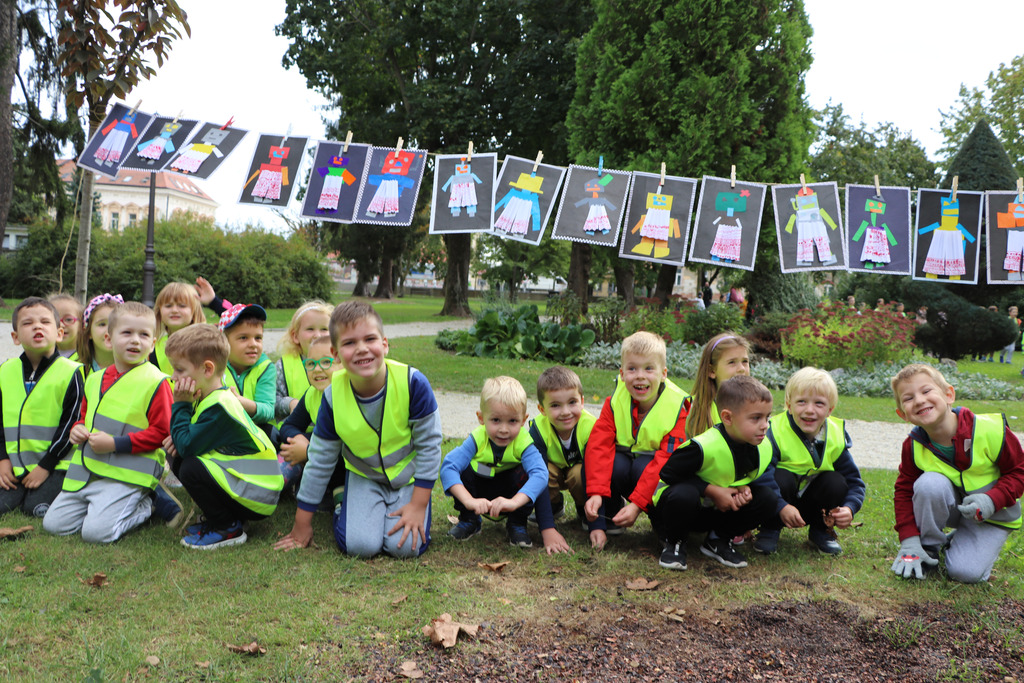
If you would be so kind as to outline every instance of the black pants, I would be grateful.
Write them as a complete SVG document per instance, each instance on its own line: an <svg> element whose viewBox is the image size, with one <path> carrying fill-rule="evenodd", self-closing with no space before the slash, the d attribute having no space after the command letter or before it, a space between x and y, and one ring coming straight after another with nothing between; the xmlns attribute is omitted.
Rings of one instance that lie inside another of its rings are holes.
<svg viewBox="0 0 1024 683"><path fill-rule="evenodd" d="M759 526L774 516L778 498L773 490L763 486L751 486L752 500L738 510L723 512L712 506L706 506L697 486L690 482L681 482L671 486L662 493L656 509L665 538L670 542L684 541L689 533L715 531L720 538L731 538Z"/></svg>
<svg viewBox="0 0 1024 683"><path fill-rule="evenodd" d="M646 467L652 462L654 456L646 454L634 457L628 454L617 451L614 456L613 467L610 483L611 496L603 499L603 504L599 511L597 520L589 526L593 529L606 530L611 523L611 519L622 509L624 500L628 498L633 492ZM652 525L655 517L651 514Z"/></svg>
<svg viewBox="0 0 1024 683"><path fill-rule="evenodd" d="M237 521L252 521L266 518L266 515L256 513L235 500L216 481L198 457L174 457L171 463L172 471L205 516L208 524L215 529L224 529Z"/></svg>
<svg viewBox="0 0 1024 683"><path fill-rule="evenodd" d="M821 472L808 484L802 496L798 496L800 482L795 474L787 470L776 467L775 478L780 488L781 496L786 502L795 506L806 524L814 528L825 529L823 512L841 505L846 497L849 488L843 475L834 471ZM763 529L781 529L783 524L779 516L775 515L772 521L763 525Z"/></svg>
<svg viewBox="0 0 1024 683"><path fill-rule="evenodd" d="M490 500L499 497L511 498L516 495L528 480L528 475L524 467L520 464L515 468L499 473L492 477L479 476L472 469L472 465L461 471L461 481L471 495L475 498L484 498ZM508 524L526 527L528 517L534 506L533 502L527 502L525 505L507 514ZM458 499L454 499L454 508L459 511L459 521L472 521L477 519L477 515L467 509Z"/></svg>

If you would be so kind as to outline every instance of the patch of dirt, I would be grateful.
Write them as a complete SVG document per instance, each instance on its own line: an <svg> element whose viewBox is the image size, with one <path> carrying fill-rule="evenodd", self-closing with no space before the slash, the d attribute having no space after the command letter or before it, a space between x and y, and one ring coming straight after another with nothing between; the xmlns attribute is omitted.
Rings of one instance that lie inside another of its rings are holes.
<svg viewBox="0 0 1024 683"><path fill-rule="evenodd" d="M619 681L898 681L907 683L939 680L1024 682L1024 601L1006 601L984 612L960 612L945 604L917 604L895 615L861 615L855 606L827 599L819 602L784 601L758 605L719 614L666 607L674 618L653 608L629 606L577 607L575 613L552 623L532 624L510 621L482 625L479 638L443 651L424 642L413 648L375 643L364 650L365 666L352 674L369 681L405 680L397 674L403 661L414 660L425 674L424 681L512 681L541 680L614 682ZM329 667L330 652L321 652L321 663Z"/></svg>

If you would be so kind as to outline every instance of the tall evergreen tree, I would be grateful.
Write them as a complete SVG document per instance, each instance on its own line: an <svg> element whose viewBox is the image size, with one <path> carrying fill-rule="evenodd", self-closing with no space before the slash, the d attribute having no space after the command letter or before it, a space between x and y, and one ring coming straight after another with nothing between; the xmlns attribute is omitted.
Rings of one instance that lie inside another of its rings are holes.
<svg viewBox="0 0 1024 683"><path fill-rule="evenodd" d="M947 164L948 168L942 187L951 187L953 176L958 177L958 188L966 190L1014 190L1018 176L1004 147L996 137L988 123L983 119L977 122L951 161Z"/></svg>
<svg viewBox="0 0 1024 683"><path fill-rule="evenodd" d="M741 179L766 182L795 179L801 170L811 138L811 112L804 101L803 77L812 62L808 41L812 33L801 0L641 0L627 3L620 0L597 0L595 23L580 45L577 61L577 90L567 121L570 155L574 162L595 165L601 154L607 167L657 172L663 160L671 173L698 176L705 174L727 176L733 163ZM774 235L767 229L760 236L756 278L780 277ZM589 247L576 244L570 282L585 285ZM664 266L659 276L658 295L668 296L675 274L674 266Z"/></svg>

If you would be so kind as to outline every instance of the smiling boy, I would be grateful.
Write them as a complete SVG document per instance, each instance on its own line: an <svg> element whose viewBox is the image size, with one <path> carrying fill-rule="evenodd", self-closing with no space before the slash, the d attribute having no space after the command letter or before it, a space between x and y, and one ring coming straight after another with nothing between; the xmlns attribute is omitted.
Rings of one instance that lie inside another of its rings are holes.
<svg viewBox="0 0 1024 683"><path fill-rule="evenodd" d="M896 527L901 545L891 569L900 577L924 579L924 567L937 567L943 548L948 577L967 584L987 581L1010 532L1021 527L1020 497L1024 492L1024 457L1019 442L1000 414L975 414L965 407L953 408L955 390L938 370L927 364L910 364L891 379L898 415L915 427L904 442L894 496ZM956 533L946 535L948 526Z"/></svg>
<svg viewBox="0 0 1024 683"><path fill-rule="evenodd" d="M787 383L785 393L786 411L771 418L768 436L772 449L775 477L780 490L777 515L770 521L764 524L753 545L755 551L768 554L776 551L782 525L793 529L808 526L808 540L822 553L838 554L843 550L826 525L826 515L837 528L848 528L864 502L865 485L849 450L852 445L843 420L831 417L838 402L838 390L832 377L828 372L812 367L806 367L793 374Z"/></svg>
<svg viewBox="0 0 1024 683"><path fill-rule="evenodd" d="M264 324L266 320L266 312L262 307L254 304L237 304L223 311L218 323L218 328L223 331L228 340L230 350L225 378L227 387L235 394L243 408L257 426L269 432L269 423L274 417L277 375L276 368L263 350Z"/></svg>

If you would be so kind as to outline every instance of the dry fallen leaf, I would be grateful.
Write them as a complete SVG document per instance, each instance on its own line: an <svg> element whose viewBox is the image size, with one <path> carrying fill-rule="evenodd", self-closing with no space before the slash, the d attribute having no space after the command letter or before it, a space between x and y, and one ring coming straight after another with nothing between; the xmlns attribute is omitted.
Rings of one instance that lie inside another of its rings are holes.
<svg viewBox="0 0 1024 683"><path fill-rule="evenodd" d="M487 569L493 572L499 572L503 570L509 563L509 561L502 561L504 562L492 563L478 563L479 567Z"/></svg>
<svg viewBox="0 0 1024 683"><path fill-rule="evenodd" d="M13 572L20 573L24 573L27 567L22 565L18 565L13 568Z"/></svg>
<svg viewBox="0 0 1024 683"><path fill-rule="evenodd" d="M200 668L207 669L210 667L211 663L208 659L204 661L199 661L195 662L195 665Z"/></svg>
<svg viewBox="0 0 1024 683"><path fill-rule="evenodd" d="M259 645L255 640L245 646L239 646L226 643L224 644L230 651L241 654L246 654L255 656L265 654L268 650L264 647Z"/></svg>
<svg viewBox="0 0 1024 683"><path fill-rule="evenodd" d="M635 579L626 581L625 586L628 590L641 591L654 590L662 583L658 580L649 581L642 577L638 577Z"/></svg>
<svg viewBox="0 0 1024 683"><path fill-rule="evenodd" d="M159 665L160 661L159 657L152 655L146 657L144 661L149 665L154 667Z"/></svg>
<svg viewBox="0 0 1024 683"><path fill-rule="evenodd" d="M107 577L105 573L100 572L96 572L90 579L79 579L86 585L88 585L98 589L103 587L107 582Z"/></svg>
<svg viewBox="0 0 1024 683"><path fill-rule="evenodd" d="M391 606L396 606L407 600L408 596L406 595L402 595L395 598L391 601Z"/></svg>
<svg viewBox="0 0 1024 683"><path fill-rule="evenodd" d="M430 624L423 627L423 633L430 638L432 643L441 645L446 648L453 647L456 643L459 632L461 631L472 637L476 637L480 625L472 625L454 621L449 613L445 613L436 619L432 619Z"/></svg>
<svg viewBox="0 0 1024 683"><path fill-rule="evenodd" d="M504 605L511 605L512 601L506 598L498 598L498 602Z"/></svg>
<svg viewBox="0 0 1024 683"><path fill-rule="evenodd" d="M0 539L7 538L14 539L24 534L33 530L33 526L24 526L16 529L6 527L0 528Z"/></svg>
<svg viewBox="0 0 1024 683"><path fill-rule="evenodd" d="M457 524L459 522L459 518L457 516L453 515L447 515L447 518L449 522L453 524Z"/></svg>
<svg viewBox="0 0 1024 683"><path fill-rule="evenodd" d="M402 663L398 673L403 676L410 679L418 679L423 678L424 672L418 668L418 666L416 662L410 660Z"/></svg>

